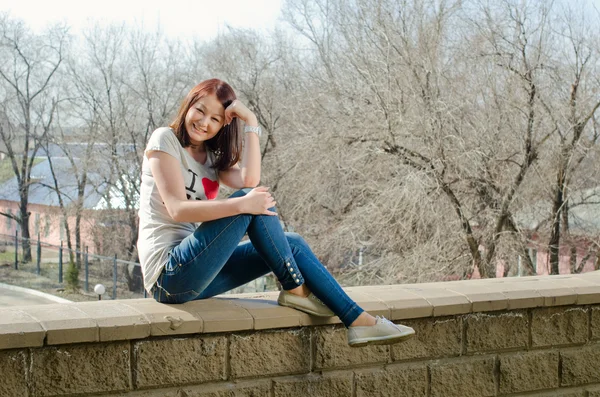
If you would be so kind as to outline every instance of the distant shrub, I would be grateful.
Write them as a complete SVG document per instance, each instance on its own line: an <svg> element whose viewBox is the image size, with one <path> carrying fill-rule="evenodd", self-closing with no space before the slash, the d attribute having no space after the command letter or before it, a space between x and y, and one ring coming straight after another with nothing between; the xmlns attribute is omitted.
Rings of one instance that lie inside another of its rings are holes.
<svg viewBox="0 0 600 397"><path fill-rule="evenodd" d="M75 290L74 291L79 289L79 270L75 262L74 261L70 261L67 268L65 280L67 285L67 289L71 290Z"/></svg>

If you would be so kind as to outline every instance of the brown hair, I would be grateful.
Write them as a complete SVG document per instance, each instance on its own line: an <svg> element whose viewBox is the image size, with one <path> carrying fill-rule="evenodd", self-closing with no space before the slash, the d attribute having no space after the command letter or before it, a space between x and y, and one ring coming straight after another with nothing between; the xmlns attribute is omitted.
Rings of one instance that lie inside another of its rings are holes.
<svg viewBox="0 0 600 397"><path fill-rule="evenodd" d="M236 94L230 85L223 81L218 79L210 79L202 82L195 86L188 94L183 101L179 109L177 116L170 126L174 131L177 138L183 147L187 147L191 144L189 136L185 126L185 119L188 111L200 98L214 94L225 109L236 99ZM215 162L212 167L220 171L226 170L239 162L242 148L239 136L239 127L237 119L235 117L229 125L224 125L218 133L212 138L205 142L206 148L215 154Z"/></svg>

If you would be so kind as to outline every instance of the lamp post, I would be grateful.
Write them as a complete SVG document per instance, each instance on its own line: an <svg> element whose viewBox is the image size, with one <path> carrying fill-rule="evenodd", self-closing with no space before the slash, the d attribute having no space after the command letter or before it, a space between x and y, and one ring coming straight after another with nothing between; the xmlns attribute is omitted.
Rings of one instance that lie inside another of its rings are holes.
<svg viewBox="0 0 600 397"><path fill-rule="evenodd" d="M98 300L100 300L102 299L102 295L104 294L106 290L103 284L96 284L94 288L94 292L98 295Z"/></svg>

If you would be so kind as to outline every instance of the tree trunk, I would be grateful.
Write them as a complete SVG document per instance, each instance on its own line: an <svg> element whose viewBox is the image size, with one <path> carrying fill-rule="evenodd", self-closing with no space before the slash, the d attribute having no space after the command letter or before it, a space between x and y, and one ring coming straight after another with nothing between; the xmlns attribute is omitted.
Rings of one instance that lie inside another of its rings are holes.
<svg viewBox="0 0 600 397"><path fill-rule="evenodd" d="M495 270L490 272L489 263L484 263L479 248L479 244L473 233L473 231L469 221L463 213L462 205L452 190L447 184L440 180L442 189L446 194L453 206L461 222L462 229L465 234L465 239L469 249L474 267L478 269L482 278L491 278L496 276Z"/></svg>
<svg viewBox="0 0 600 397"><path fill-rule="evenodd" d="M127 283L129 291L137 292L143 290L143 277L140 266L133 266L131 273L129 270L129 264L124 267L124 273Z"/></svg>
<svg viewBox="0 0 600 397"><path fill-rule="evenodd" d="M131 233L130 234L130 243L128 249L128 259L137 262L138 260L136 253L136 247L138 236L138 232L137 217L135 212L130 212L129 220ZM129 271L128 266L125 266L125 276L127 280L128 287L130 291L141 291L143 288L143 277L140 266L134 266L131 273Z"/></svg>
<svg viewBox="0 0 600 397"><path fill-rule="evenodd" d="M75 245L76 253L75 258L76 264L78 269L81 269L82 262L81 249L82 244L81 243L81 213L79 207L76 214L75 229L75 233L76 247Z"/></svg>
<svg viewBox="0 0 600 397"><path fill-rule="evenodd" d="M67 246L69 253L69 263L74 263L74 254L72 245L70 229L68 221L68 217L66 211L65 212L63 208L64 219L64 223L65 231Z"/></svg>
<svg viewBox="0 0 600 397"><path fill-rule="evenodd" d="M553 215L552 222L551 233L548 245L550 265L550 274L555 275L559 274L559 252L561 232L561 211L563 211L563 207L564 201L563 197L564 181L564 169L561 164L557 177L557 182L555 194L553 202L552 215Z"/></svg>
<svg viewBox="0 0 600 397"><path fill-rule="evenodd" d="M579 273L577 270L577 249L575 245L571 245L570 250L569 262L570 268L570 273L572 274Z"/></svg>
<svg viewBox="0 0 600 397"><path fill-rule="evenodd" d="M30 214L27 210L27 195L21 195L20 216L20 221L22 242L23 256L23 262L31 262L32 258L30 238L29 222Z"/></svg>

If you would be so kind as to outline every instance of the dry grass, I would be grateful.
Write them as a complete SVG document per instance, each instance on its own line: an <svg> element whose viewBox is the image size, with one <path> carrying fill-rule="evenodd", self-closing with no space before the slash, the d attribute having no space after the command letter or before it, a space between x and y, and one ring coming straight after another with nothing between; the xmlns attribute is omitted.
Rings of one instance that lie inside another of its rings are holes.
<svg viewBox="0 0 600 397"><path fill-rule="evenodd" d="M37 275L23 270L15 270L12 265L4 264L0 264L0 282L7 284L33 289L66 299L73 301L86 301L98 299L95 295L86 293L82 291L66 291L64 287L58 282L46 277Z"/></svg>
<svg viewBox="0 0 600 397"><path fill-rule="evenodd" d="M6 159L0 160L0 183L3 183L7 181L11 178L15 176L12 164L9 158L4 158ZM33 166L34 166L45 160L45 158L40 157L34 159ZM20 158L17 159L20 165Z"/></svg>

